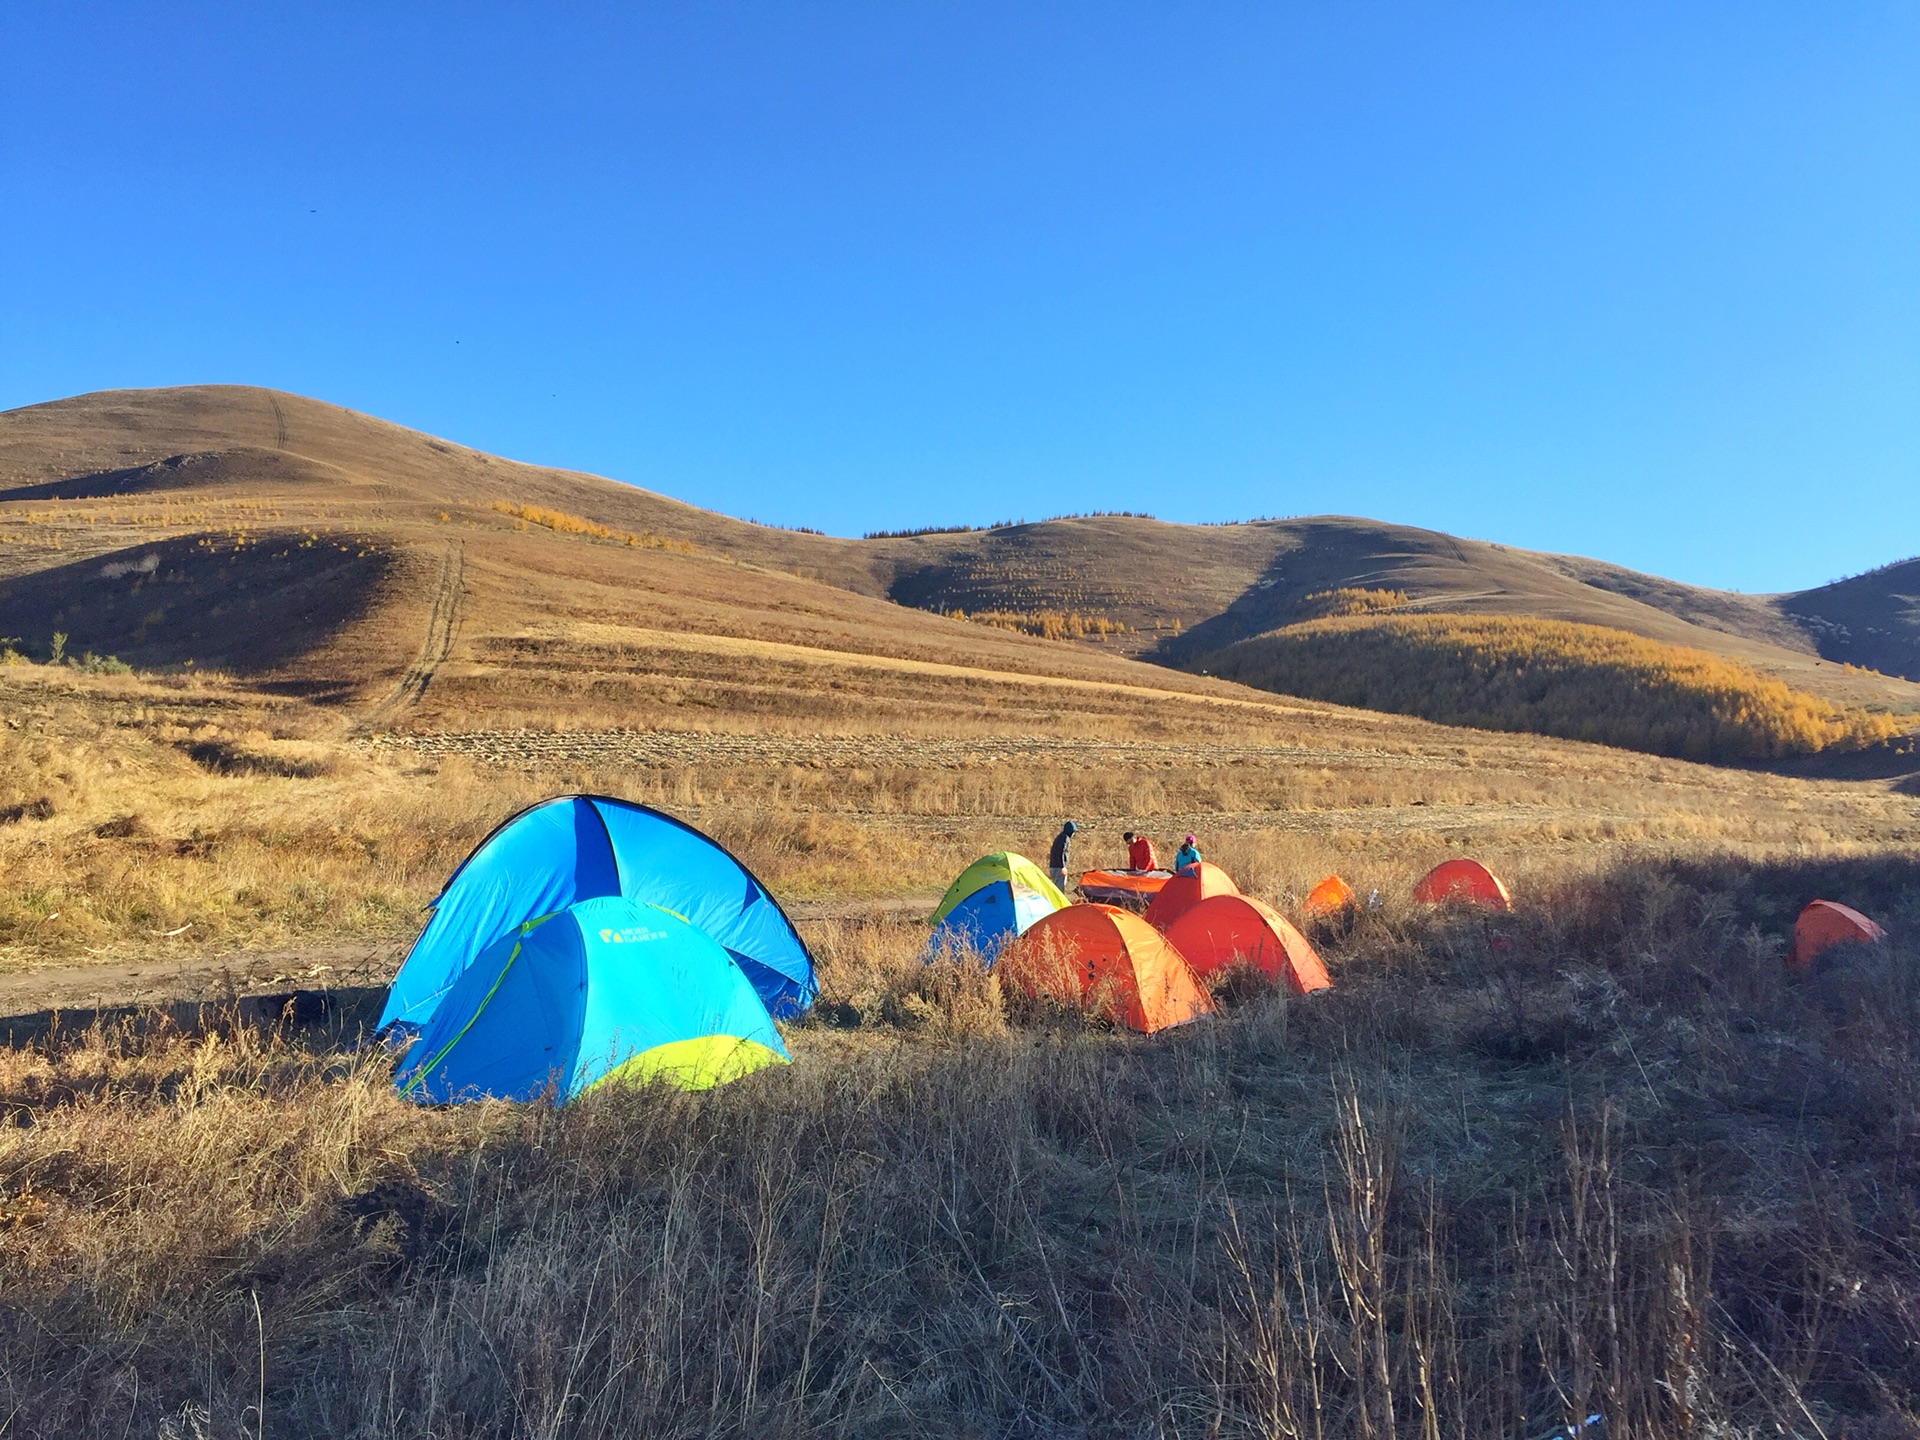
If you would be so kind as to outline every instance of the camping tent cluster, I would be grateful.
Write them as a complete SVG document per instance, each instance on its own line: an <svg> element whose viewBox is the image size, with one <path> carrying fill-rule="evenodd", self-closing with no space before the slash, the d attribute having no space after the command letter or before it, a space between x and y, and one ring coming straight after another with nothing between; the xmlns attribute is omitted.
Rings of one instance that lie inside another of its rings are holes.
<svg viewBox="0 0 1920 1440"><path fill-rule="evenodd" d="M388 993L382 1032L412 1040L394 1081L404 1095L428 1102L492 1096L523 1101L550 1092L561 1102L602 1086L658 1079L697 1090L789 1059L773 1020L806 1010L817 989L812 958L786 914L742 864L710 838L657 810L608 797L573 795L551 799L517 814L485 838L448 881Z"/></svg>
<svg viewBox="0 0 1920 1440"><path fill-rule="evenodd" d="M1330 987L1326 967L1304 934L1274 907L1241 892L1227 871L1203 860L1176 872L1091 870L1082 874L1078 889L1087 903L1071 904L1032 861L1011 852L996 852L973 863L955 881L933 915L929 955L945 949L973 952L1027 992L1050 994L1149 1034L1212 1012L1208 981L1234 965L1249 965L1300 995ZM1443 862L1422 878L1413 891L1418 903L1506 911L1513 907L1506 885L1481 863L1465 858ZM1300 907L1302 915L1317 923L1338 923L1359 910L1357 895L1343 878L1330 874L1313 887Z"/></svg>
<svg viewBox="0 0 1920 1440"><path fill-rule="evenodd" d="M1023 991L1054 996L1147 1034L1190 1021L1214 1009L1205 982L1229 966L1248 963L1300 995L1330 986L1325 967L1307 939L1277 910L1241 893L1227 872L1203 861L1171 876L1092 871L1082 876L1081 894L1112 897L1125 903L1071 903L1033 862L1012 852L995 852L963 870L934 912L928 954L956 950L977 955Z"/></svg>
<svg viewBox="0 0 1920 1440"><path fill-rule="evenodd" d="M388 994L381 1032L410 1041L394 1077L400 1092L418 1100L571 1098L606 1086L657 1081L700 1090L790 1059L775 1020L804 1013L818 992L813 960L788 916L743 865L710 837L649 807L601 796L568 795L524 809L487 836L447 882ZM1306 936L1277 909L1241 891L1224 869L1201 861L1175 873L1087 872L1080 893L1122 901L1072 903L1032 860L1004 850L979 858L954 880L933 915L929 953L956 950L979 957L1023 991L1054 996L1147 1034L1186 1023L1214 1010L1208 983L1233 966L1248 966L1301 995L1330 987L1327 969ZM1834 945L1881 942L1886 933L1868 917L1838 902L1814 900L1797 917L1788 965L1803 969ZM1452 858L1427 873L1412 891L1417 903L1509 911L1513 904L1505 883L1478 861ZM1315 923L1338 924L1360 908L1352 887L1330 875L1310 890L1300 911Z"/></svg>

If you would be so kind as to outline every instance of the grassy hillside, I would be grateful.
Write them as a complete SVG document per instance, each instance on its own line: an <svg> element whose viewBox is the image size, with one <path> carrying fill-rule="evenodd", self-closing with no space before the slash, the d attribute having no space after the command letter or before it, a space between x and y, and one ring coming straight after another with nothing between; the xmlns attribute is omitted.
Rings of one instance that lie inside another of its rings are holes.
<svg viewBox="0 0 1920 1440"><path fill-rule="evenodd" d="M235 386L88 396L0 415L0 638L31 659L92 651L149 669L226 671L259 686L340 703L374 726L725 724L795 722L861 727L895 725L906 676L937 718L997 695L1017 714L1021 686L1107 686L1222 696L1235 689L1106 653L936 616L887 602L862 544L753 526L609 481L502 461L318 402ZM850 665L869 682L850 686L829 677Z"/></svg>
<svg viewBox="0 0 1920 1440"><path fill-rule="evenodd" d="M1698 760L1773 759L1876 744L1902 733L1904 726L1891 715L1846 710L1719 657L1600 627L1541 620L1439 615L1349 615L1292 626L1230 647L1199 662L1212 673L1276 692L1490 729L1530 731Z"/></svg>
<svg viewBox="0 0 1920 1440"><path fill-rule="evenodd" d="M313 400L253 388L217 386L94 394L0 414L0 578L54 570L42 589L85 590L88 561L134 545L224 533L238 526L368 540L395 563L358 579L339 611L361 617L307 669L281 664L285 679L346 693L396 683L412 659L398 632L429 627L448 540L470 540L492 555L537 512L567 517L559 534L590 539L630 535L690 546L701 555L946 615L958 611L1000 628L1062 638L1091 653L1146 656L1173 665L1311 615L1307 596L1343 589L1404 591L1413 610L1520 615L1599 624L1721 655L1840 703L1920 708L1920 686L1831 663L1835 657L1899 674L1920 674L1920 634L1910 622L1912 584L1852 583L1846 594L1761 598L1698 589L1585 559L1537 554L1375 521L1332 516L1220 526L1175 526L1139 516L1107 515L855 541L735 521L627 484L500 459ZM299 630L307 612L285 606L272 622ZM272 587L263 577L245 596L257 611ZM347 666L384 665L370 688ZM25 611L37 627L49 619L38 598Z"/></svg>

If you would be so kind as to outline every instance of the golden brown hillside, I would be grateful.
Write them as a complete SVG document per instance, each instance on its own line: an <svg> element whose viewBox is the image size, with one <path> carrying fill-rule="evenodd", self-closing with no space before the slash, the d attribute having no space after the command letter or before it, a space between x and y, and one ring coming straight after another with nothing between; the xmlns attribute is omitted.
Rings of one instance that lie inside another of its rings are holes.
<svg viewBox="0 0 1920 1440"><path fill-rule="evenodd" d="M1840 707L1720 657L1603 627L1524 618L1426 614L1369 614L1350 598L1338 616L1277 629L1204 658L1208 672L1277 692L1480 728L1554 735L1703 761L1766 760L1878 746L1902 736L1910 724L1888 714Z"/></svg>
<svg viewBox="0 0 1920 1440"><path fill-rule="evenodd" d="M1841 623L1792 618L1782 601L1693 589L1589 561L1537 554L1341 516L1196 528L1131 516L1102 516L858 541L744 523L610 480L499 459L321 402L242 386L97 393L0 414L0 637L39 657L63 634L68 653L112 654L139 665L226 668L288 690L376 707L380 724L450 715L481 697L550 723L561 704L611 716L651 713L676 691L659 674L726 676L755 662L685 642L687 636L1188 691L1220 687L1126 663L1133 655L1184 668L1229 643L1317 613L1315 597L1343 591L1400 591L1411 609L1589 622L1711 652L1831 700L1909 711L1920 707L1920 686L1824 660ZM1848 635L1886 634L1871 658L1895 667L1904 655L1898 593L1849 590Z"/></svg>
<svg viewBox="0 0 1920 1440"><path fill-rule="evenodd" d="M264 391L218 387L86 397L0 416L0 634L31 658L94 652L148 667L229 671L284 692L351 702L378 725L464 723L483 713L494 723L583 726L815 713L816 676L840 663L877 677L910 673L920 707L972 711L1013 686L1144 686L1155 692L1233 694L1234 688L1100 653L937 617L881 599L858 542L794 534L731 520L617 483L492 459L346 411ZM845 704L827 707L841 724L895 725L899 703L879 682L845 688Z"/></svg>

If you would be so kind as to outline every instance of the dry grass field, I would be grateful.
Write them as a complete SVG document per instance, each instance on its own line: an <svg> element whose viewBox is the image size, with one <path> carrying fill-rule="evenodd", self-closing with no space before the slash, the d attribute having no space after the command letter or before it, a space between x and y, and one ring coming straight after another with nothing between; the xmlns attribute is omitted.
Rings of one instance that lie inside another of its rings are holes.
<svg viewBox="0 0 1920 1440"><path fill-rule="evenodd" d="M8 1011L379 984L449 871L500 818L545 794L594 789L664 806L721 838L792 907L821 965L822 1001L787 1033L797 1063L700 1097L646 1090L553 1107L404 1105L345 1007L331 1026L81 1015L0 1052L0 1431L101 1437L782 1435L1440 1437L1606 1437L1920 1434L1920 783L1898 764L1816 775L1716 766L1291 700L1128 658L1126 636L1057 642L892 605L878 549L744 526L644 493L497 461L308 402L248 391L112 397L83 418L17 411L0 430L0 628L26 660L0 666L0 991ZM1382 903L1316 936L1336 988L1298 1001L1229 975L1215 1019L1145 1040L1009 994L964 957L923 964L924 913L955 871L986 849L1041 851L1063 816L1083 823L1077 860L1117 862L1122 829L1200 834L1207 855L1283 908L1331 869ZM1793 914L1815 894L1866 909L1892 940L1789 978L1781 962ZM1475 853L1510 881L1516 913L1485 919L1413 907L1411 884L1434 861ZM968 539L889 540L906 554ZM1269 543L1247 526L1219 554Z"/></svg>
<svg viewBox="0 0 1920 1440"><path fill-rule="evenodd" d="M618 682L672 690L631 729L591 729L588 701L569 716L582 728L403 729L368 735L356 716L209 675L90 675L67 666L0 666L0 968L20 971L166 949L182 955L403 936L451 868L504 815L563 789L616 793L673 810L716 834L789 899L931 897L977 853L1009 846L1039 854L1064 815L1080 820L1087 858L1117 861L1121 830L1204 831L1213 854L1258 892L1287 899L1338 867L1356 884L1398 894L1437 859L1468 849L1525 881L1535 867L1603 864L1624 853L1859 854L1920 844L1920 805L1908 780L1842 782L1695 765L1564 742L1438 727L1395 717L994 674L810 656L781 671L764 657L686 648L677 674L643 654ZM525 702L504 699L492 720L521 718Z"/></svg>
<svg viewBox="0 0 1920 1440"><path fill-rule="evenodd" d="M368 732L352 712L206 675L90 675L65 665L0 667L1 946L15 987L93 967L113 977L252 952L392 955L445 873L498 818L540 794L590 787L667 805L730 843L785 898L838 901L802 925L822 964L823 1000L789 1035L796 1066L700 1098L648 1091L568 1107L412 1108L384 1084L391 1058L345 1031L91 1021L0 1053L0 1388L19 1434L292 1435L1544 1435L1573 1416L1605 1414L1608 1435L1908 1435L1920 1420L1920 1215L1912 1201L1920 1120L1920 801L1891 781L1806 780L1316 707L807 659L735 672L689 646L678 708L621 730L491 723ZM1296 1002L1234 977L1215 1020L1145 1042L1009 996L968 963L921 964L924 903L974 853L1008 844L1036 852L1064 812L1088 822L1088 858L1104 857L1123 828L1194 829L1251 890L1286 903L1331 867L1384 900L1349 930L1319 933L1337 990ZM1848 900L1887 922L1894 945L1789 981L1780 962L1793 911L1814 893ZM1420 911L1405 896L1428 863L1466 850L1491 860L1515 887L1517 914L1491 921Z"/></svg>

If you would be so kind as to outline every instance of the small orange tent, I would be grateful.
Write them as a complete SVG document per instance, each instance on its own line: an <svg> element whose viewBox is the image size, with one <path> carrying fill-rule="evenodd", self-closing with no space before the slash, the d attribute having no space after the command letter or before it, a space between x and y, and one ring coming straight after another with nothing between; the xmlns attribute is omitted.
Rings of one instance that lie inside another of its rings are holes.
<svg viewBox="0 0 1920 1440"><path fill-rule="evenodd" d="M1490 910L1510 911L1513 905L1505 884L1481 863L1470 859L1453 859L1436 866L1415 886L1414 897L1419 903L1434 904L1463 903Z"/></svg>
<svg viewBox="0 0 1920 1440"><path fill-rule="evenodd" d="M996 971L1028 992L1046 994L1088 1007L1131 1028L1149 1034L1211 1013L1213 1004L1176 948L1138 916L1117 907L1084 903L1053 912L1034 924L1003 952Z"/></svg>
<svg viewBox="0 0 1920 1440"><path fill-rule="evenodd" d="M1250 962L1298 995L1329 987L1331 983L1322 961L1306 938L1277 911L1257 899L1239 895L1220 895L1203 900L1182 914L1167 931L1166 939L1179 950L1198 979L1203 980L1236 961Z"/></svg>
<svg viewBox="0 0 1920 1440"><path fill-rule="evenodd" d="M1816 899L1801 910L1794 927L1792 947L1786 962L1789 968L1805 968L1821 952L1834 945L1846 943L1876 943L1885 939L1885 931L1871 919L1842 903Z"/></svg>
<svg viewBox="0 0 1920 1440"><path fill-rule="evenodd" d="M1218 866L1202 861L1174 875L1153 898L1145 913L1146 921L1162 933L1182 914L1201 901L1216 895L1234 895L1239 893L1237 885L1227 873Z"/></svg>
<svg viewBox="0 0 1920 1440"><path fill-rule="evenodd" d="M1301 912L1307 916L1317 918L1331 918L1358 907L1357 897L1351 887L1336 873L1324 878L1309 892L1301 906Z"/></svg>

